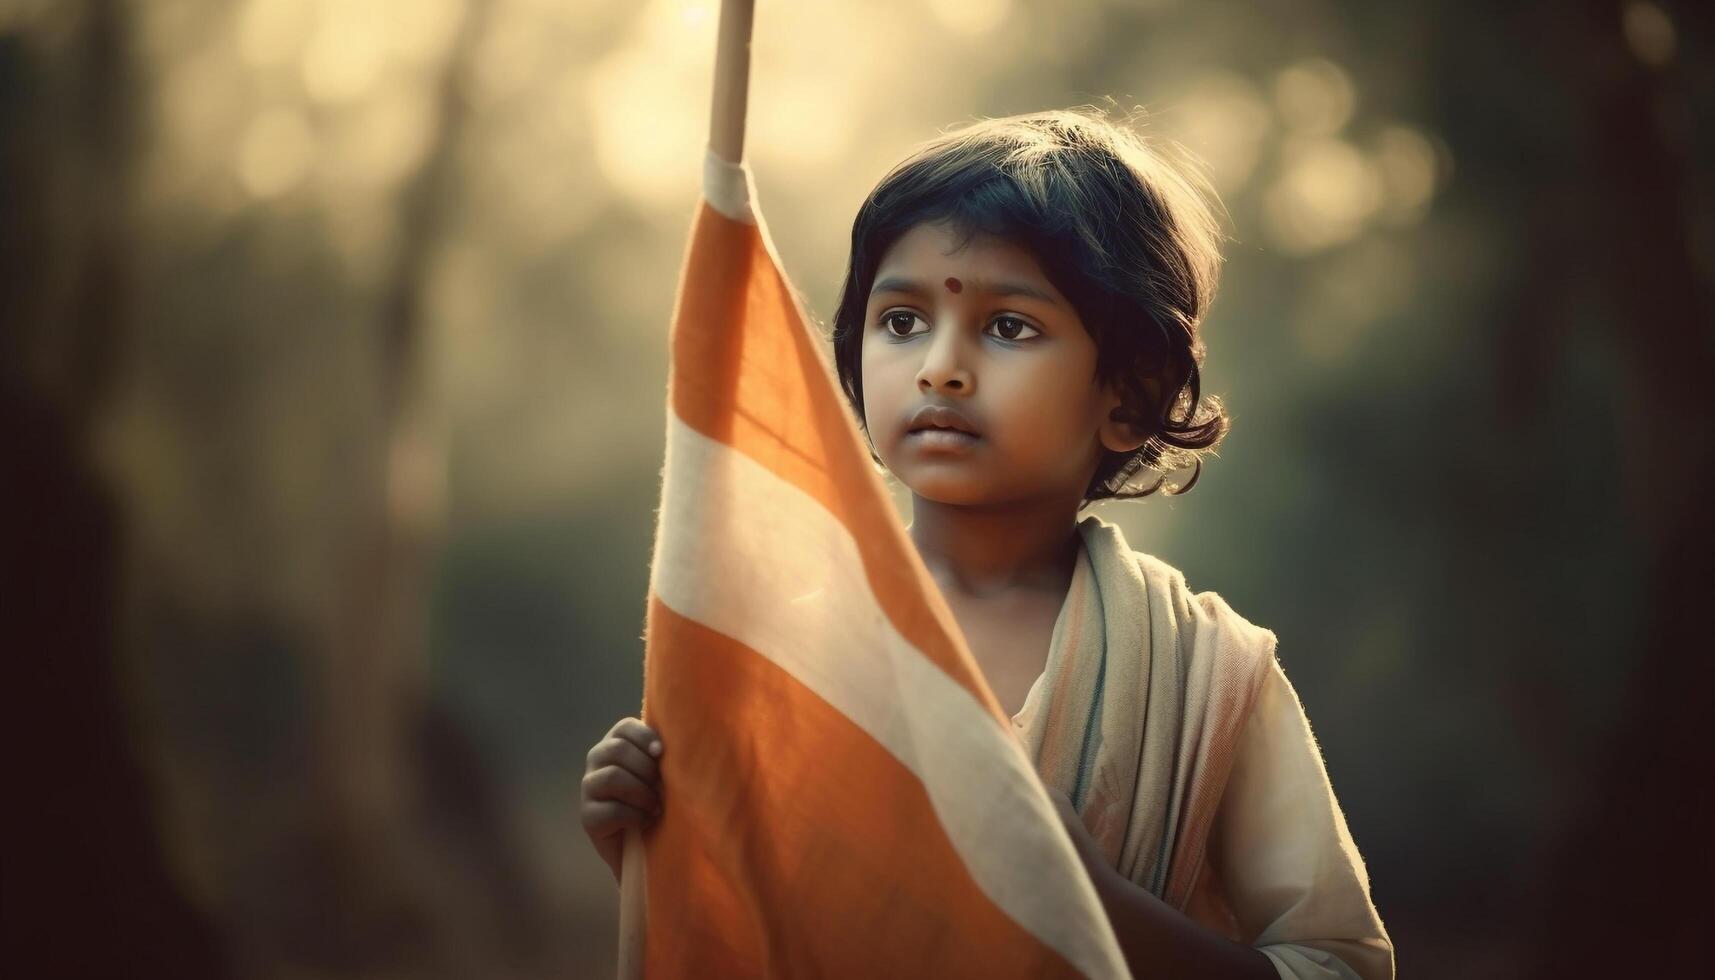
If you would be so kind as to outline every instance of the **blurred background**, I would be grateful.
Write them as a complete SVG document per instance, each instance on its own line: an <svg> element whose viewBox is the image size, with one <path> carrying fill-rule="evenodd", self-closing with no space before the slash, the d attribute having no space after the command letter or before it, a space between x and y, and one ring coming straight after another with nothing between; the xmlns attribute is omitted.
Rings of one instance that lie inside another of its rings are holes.
<svg viewBox="0 0 1715 980"><path fill-rule="evenodd" d="M0 425L4 432L6 774L3 962L28 976L611 977L618 894L574 810L586 750L640 702L644 603L663 448L667 324L701 177L717 5L685 0L0 0ZM1634 976L1700 964L1709 926L1709 632L1698 617L1711 585L1715 246L1709 5L1653 0L1540 4L1331 0L761 1L757 13L747 153L786 270L819 318L832 314L855 208L884 171L917 143L960 121L1076 104L1145 109L1144 134L1202 157L1228 211L1224 284L1206 325L1205 389L1227 399L1235 428L1190 495L1097 506L1097 512L1281 638L1280 659L1304 701L1406 977Z"/></svg>

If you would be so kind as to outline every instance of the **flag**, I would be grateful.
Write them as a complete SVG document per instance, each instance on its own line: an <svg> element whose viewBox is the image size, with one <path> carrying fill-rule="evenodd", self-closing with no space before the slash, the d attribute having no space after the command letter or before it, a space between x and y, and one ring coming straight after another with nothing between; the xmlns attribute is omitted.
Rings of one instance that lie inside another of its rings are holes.
<svg viewBox="0 0 1715 980"><path fill-rule="evenodd" d="M762 223L748 171L709 155L672 316L665 461L646 615L643 719L662 734L663 815L642 837L643 882L631 846L624 871L640 906L643 973L650 977L1127 976L1126 967L1097 896L1048 797L898 517Z"/></svg>

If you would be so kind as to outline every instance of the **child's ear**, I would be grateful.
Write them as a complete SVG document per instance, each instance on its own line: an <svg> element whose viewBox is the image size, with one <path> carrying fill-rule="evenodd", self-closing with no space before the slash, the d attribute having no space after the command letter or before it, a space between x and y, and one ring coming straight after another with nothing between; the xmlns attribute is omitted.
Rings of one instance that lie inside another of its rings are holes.
<svg viewBox="0 0 1715 980"><path fill-rule="evenodd" d="M1148 440L1149 433L1141 431L1115 417L1116 411L1124 404L1123 399L1109 388L1104 387L1098 435L1103 447L1114 453L1128 453L1136 451ZM1153 382L1147 382L1149 396L1152 402L1156 388Z"/></svg>

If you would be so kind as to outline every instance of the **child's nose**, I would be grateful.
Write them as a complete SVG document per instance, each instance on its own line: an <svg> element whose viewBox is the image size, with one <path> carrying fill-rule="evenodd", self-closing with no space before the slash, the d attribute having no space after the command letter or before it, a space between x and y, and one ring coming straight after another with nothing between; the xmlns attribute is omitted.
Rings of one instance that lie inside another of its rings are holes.
<svg viewBox="0 0 1715 980"><path fill-rule="evenodd" d="M931 339L926 352L924 362L917 376L918 387L924 391L940 387L968 393L974 385L974 378L966 364L967 356L956 329L944 329Z"/></svg>

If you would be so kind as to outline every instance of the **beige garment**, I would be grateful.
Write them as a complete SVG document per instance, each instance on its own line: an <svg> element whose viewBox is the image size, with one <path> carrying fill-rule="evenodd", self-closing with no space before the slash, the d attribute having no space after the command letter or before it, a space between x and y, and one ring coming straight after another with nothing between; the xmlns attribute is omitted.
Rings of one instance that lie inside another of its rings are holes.
<svg viewBox="0 0 1715 980"><path fill-rule="evenodd" d="M1129 549L1118 527L1092 514L1077 525L1084 546L1053 634L1048 662L1014 721L1015 731L1045 782L1067 793L1114 868L1203 925L1265 953L1283 978L1390 980L1394 975L1393 947L1370 899L1366 869L1347 828L1298 697L1279 666L1274 633L1247 622L1213 592L1191 594L1180 572L1152 556Z"/></svg>

